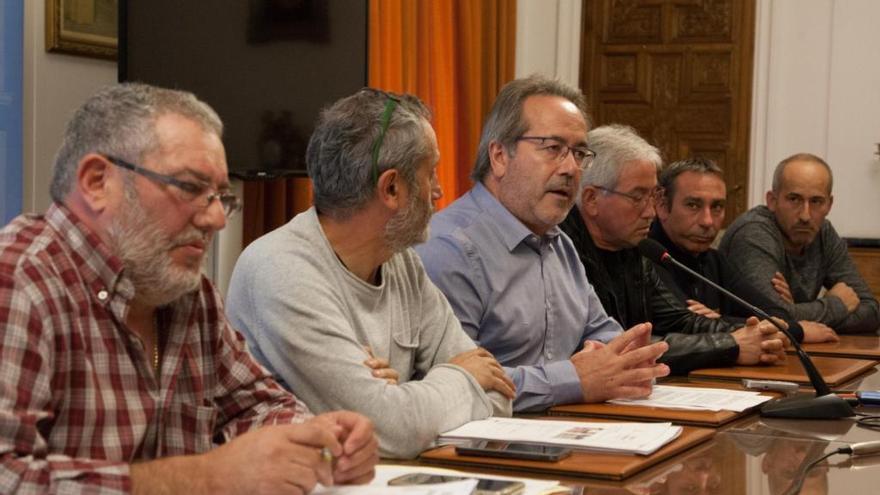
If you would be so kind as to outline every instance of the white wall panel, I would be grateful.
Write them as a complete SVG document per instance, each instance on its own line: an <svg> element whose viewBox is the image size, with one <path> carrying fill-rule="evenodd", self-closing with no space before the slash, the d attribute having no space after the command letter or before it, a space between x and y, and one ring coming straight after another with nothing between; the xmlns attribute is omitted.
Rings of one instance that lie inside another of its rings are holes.
<svg viewBox="0 0 880 495"><path fill-rule="evenodd" d="M761 204L771 184L773 169L780 160L797 152L811 152L828 160L835 174L835 204L829 217L842 235L853 237L880 237L880 163L872 153L880 136L880 33L876 26L880 13L880 2L872 0L759 0L756 36L756 54L751 161L750 205Z"/></svg>

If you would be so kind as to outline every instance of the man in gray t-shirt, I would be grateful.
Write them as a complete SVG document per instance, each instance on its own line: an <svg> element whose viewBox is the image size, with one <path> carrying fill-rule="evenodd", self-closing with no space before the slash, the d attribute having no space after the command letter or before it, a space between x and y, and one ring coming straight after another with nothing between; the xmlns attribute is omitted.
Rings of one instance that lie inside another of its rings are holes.
<svg viewBox="0 0 880 495"><path fill-rule="evenodd" d="M796 320L818 321L841 333L876 332L880 326L880 306L851 260L845 243L826 219L833 202L832 189L833 177L829 166L824 160L812 154L800 153L783 160L774 171L772 190L766 194L767 206L758 206L736 219L729 227L720 245L720 251L727 256L733 265L739 267L752 285L785 306ZM823 297L818 297L823 288L827 289Z"/></svg>
<svg viewBox="0 0 880 495"><path fill-rule="evenodd" d="M232 323L245 334L253 354L315 412L349 409L362 413L374 422L382 457L409 458L428 447L440 433L491 415L510 415L514 386L494 357L467 337L445 297L428 278L422 264L410 246L425 239L433 201L441 196L436 174L439 151L427 108L415 97L364 89L333 104L323 112L310 141L306 159L314 190L314 206L285 225L253 242L240 256L229 285L227 310Z"/></svg>

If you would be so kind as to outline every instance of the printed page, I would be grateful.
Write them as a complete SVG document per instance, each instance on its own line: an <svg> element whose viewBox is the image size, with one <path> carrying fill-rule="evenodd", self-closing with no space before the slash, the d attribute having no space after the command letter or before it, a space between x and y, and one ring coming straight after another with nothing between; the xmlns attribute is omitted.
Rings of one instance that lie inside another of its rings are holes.
<svg viewBox="0 0 880 495"><path fill-rule="evenodd" d="M467 438L524 442L528 443L562 445L580 449L620 453L635 453L645 455L652 453L681 434L681 427L666 423L599 423L511 418L493 418L470 422L460 427L442 434L440 440Z"/></svg>
<svg viewBox="0 0 880 495"><path fill-rule="evenodd" d="M649 397L641 399L618 399L607 401L614 404L648 406L675 409L716 411L727 410L739 412L754 407L771 399L771 397L760 395L759 392L730 390L714 388L690 387L681 387L662 385L655 385L652 393Z"/></svg>
<svg viewBox="0 0 880 495"><path fill-rule="evenodd" d="M403 494L426 495L439 495L464 493L470 494L476 485L479 479L488 479L518 481L524 484L522 495L544 495L570 493L568 488L560 485L558 481L537 480L525 478L500 476L469 473L450 469L411 465L399 465L381 464L376 467L376 476L368 485L354 486L324 487L319 485L312 493L316 495L387 495ZM468 485L464 485L459 482L434 485L410 486L388 486L388 481L398 477L416 473L420 473L467 478ZM468 490L460 492L456 490Z"/></svg>

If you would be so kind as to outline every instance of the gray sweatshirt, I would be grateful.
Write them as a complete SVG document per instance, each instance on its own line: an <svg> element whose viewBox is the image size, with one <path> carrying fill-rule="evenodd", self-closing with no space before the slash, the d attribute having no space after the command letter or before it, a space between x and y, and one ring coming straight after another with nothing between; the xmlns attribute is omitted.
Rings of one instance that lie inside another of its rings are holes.
<svg viewBox="0 0 880 495"><path fill-rule="evenodd" d="M316 413L344 409L360 412L374 421L382 457L411 458L429 446L438 434L472 420L511 413L510 401L494 391L487 395L477 381L462 368L447 363L450 358L476 346L464 332L445 298L426 275L420 260L412 249L396 254L381 267L381 285L370 285L349 272L333 252L313 208L249 245L236 262L227 297L227 311L232 322L246 337L251 351L269 370ZM364 347L369 346L376 357L386 358L401 377L398 386L373 377L364 362L368 357Z"/></svg>
<svg viewBox="0 0 880 495"><path fill-rule="evenodd" d="M842 333L874 332L880 327L880 306L849 256L846 244L839 236L829 221L825 220L816 237L806 248L802 255L795 256L785 252L783 234L775 219L775 215L764 205L753 208L736 219L726 231L719 248L733 266L739 268L747 281L765 295L785 307L796 320L819 321ZM836 282L843 282L850 286L860 298L860 305L850 314L841 299L833 296L818 298L821 288L831 288ZM773 288L771 280L776 270L784 275L790 287L795 304L786 303Z"/></svg>

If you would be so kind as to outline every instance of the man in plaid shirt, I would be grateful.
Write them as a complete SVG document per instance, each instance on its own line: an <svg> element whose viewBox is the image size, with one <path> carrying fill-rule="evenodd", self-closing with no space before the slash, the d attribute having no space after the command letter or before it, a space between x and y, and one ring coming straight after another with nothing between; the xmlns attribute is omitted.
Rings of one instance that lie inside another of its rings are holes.
<svg viewBox="0 0 880 495"><path fill-rule="evenodd" d="M239 206L238 199L230 193L220 119L208 106L188 93L135 84L111 85L88 100L70 120L56 160L51 189L54 202L44 215L20 215L0 233L0 493L307 493L318 483L361 483L373 478L378 446L369 420L357 414L341 410L314 417L302 403L278 386L247 352L242 339L227 323L218 294L200 269L212 237Z"/></svg>

